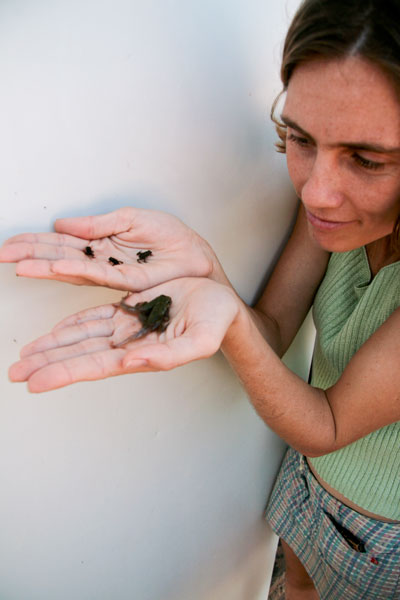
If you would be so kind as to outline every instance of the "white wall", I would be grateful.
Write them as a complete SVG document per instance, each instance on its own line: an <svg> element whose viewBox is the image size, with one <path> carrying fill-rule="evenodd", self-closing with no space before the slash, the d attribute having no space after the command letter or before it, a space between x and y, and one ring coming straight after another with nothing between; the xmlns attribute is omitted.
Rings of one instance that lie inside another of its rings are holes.
<svg viewBox="0 0 400 600"><path fill-rule="evenodd" d="M294 214L295 200L285 172L284 157L273 152L274 132L269 120L269 106L280 88L278 74L283 35L298 0L35 0L3 0L0 5L0 222L2 239L22 231L49 230L55 217L105 212L126 204L166 210L177 215L211 241L233 283L245 300L252 301L278 251ZM57 320L79 309L121 297L120 293L93 288L78 288L59 283L16 279L12 265L1 266L0 483L0 600L257 600L266 597L276 540L261 516L285 445L258 419L235 377L221 355L166 373L127 376L93 383L84 383L33 397L22 384L9 384L6 372L22 345L48 330ZM309 350L299 339L290 359L298 372L306 373Z"/></svg>

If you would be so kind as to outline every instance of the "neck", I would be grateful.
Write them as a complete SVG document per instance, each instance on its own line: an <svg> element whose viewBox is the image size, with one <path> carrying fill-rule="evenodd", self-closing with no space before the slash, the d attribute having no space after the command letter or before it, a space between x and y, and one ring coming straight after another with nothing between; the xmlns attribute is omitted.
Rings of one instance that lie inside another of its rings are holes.
<svg viewBox="0 0 400 600"><path fill-rule="evenodd" d="M366 245L366 249L372 275L374 277L381 268L394 262L400 259L400 254L399 250L394 250L391 241L391 234Z"/></svg>

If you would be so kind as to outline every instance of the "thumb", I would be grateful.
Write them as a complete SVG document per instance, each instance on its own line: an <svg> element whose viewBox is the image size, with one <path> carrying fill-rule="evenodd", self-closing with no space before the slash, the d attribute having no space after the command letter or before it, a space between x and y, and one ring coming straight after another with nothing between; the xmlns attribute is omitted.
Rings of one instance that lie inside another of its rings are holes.
<svg viewBox="0 0 400 600"><path fill-rule="evenodd" d="M65 233L87 239L97 239L115 235L128 230L132 225L135 215L135 208L127 207L112 212L100 215L80 217L64 218L57 219L54 226L57 233Z"/></svg>
<svg viewBox="0 0 400 600"><path fill-rule="evenodd" d="M133 370L137 368L145 366L149 370L169 370L196 360L209 357L219 350L220 345L213 335L203 335L194 337L190 335L184 335L165 342L145 345L129 350L123 360L123 367L128 370Z"/></svg>

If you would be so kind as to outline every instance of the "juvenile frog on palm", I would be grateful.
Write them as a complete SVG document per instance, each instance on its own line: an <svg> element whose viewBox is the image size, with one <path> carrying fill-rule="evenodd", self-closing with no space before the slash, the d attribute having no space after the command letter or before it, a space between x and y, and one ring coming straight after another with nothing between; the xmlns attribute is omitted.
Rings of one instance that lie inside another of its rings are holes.
<svg viewBox="0 0 400 600"><path fill-rule="evenodd" d="M140 338L153 331L163 332L167 328L169 321L169 311L172 301L170 297L165 295L161 295L148 302L140 302L133 306L126 303L124 297L116 306L129 313L136 315L142 325L141 329L127 338L117 344L114 344L115 348L123 346L129 342Z"/></svg>

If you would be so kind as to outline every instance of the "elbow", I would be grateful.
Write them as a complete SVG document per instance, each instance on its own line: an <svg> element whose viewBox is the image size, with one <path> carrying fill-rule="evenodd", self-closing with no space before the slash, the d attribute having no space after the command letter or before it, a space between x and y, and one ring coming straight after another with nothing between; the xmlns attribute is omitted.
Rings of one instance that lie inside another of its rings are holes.
<svg viewBox="0 0 400 600"><path fill-rule="evenodd" d="M305 455L308 458L317 458L331 453L336 451L340 449L343 445L338 444L335 435L335 431L330 430L323 435L317 439L315 439L310 443L302 445L302 448L298 448L298 451Z"/></svg>
<svg viewBox="0 0 400 600"><path fill-rule="evenodd" d="M302 452L306 458L317 458L324 455L328 454L333 450L318 449L314 449L312 450L307 450Z"/></svg>
<svg viewBox="0 0 400 600"><path fill-rule="evenodd" d="M335 438L327 438L319 443L315 443L308 446L298 450L308 458L317 458L329 454L338 450L342 448L346 444L338 444Z"/></svg>
<svg viewBox="0 0 400 600"><path fill-rule="evenodd" d="M312 445L309 448L305 449L304 456L311 458L315 458L329 454L339 449L344 445L338 443L338 431L336 417L329 399L329 395L327 390L318 389L319 393L321 394L324 401L322 405L324 408L320 422L318 438L314 438Z"/></svg>

